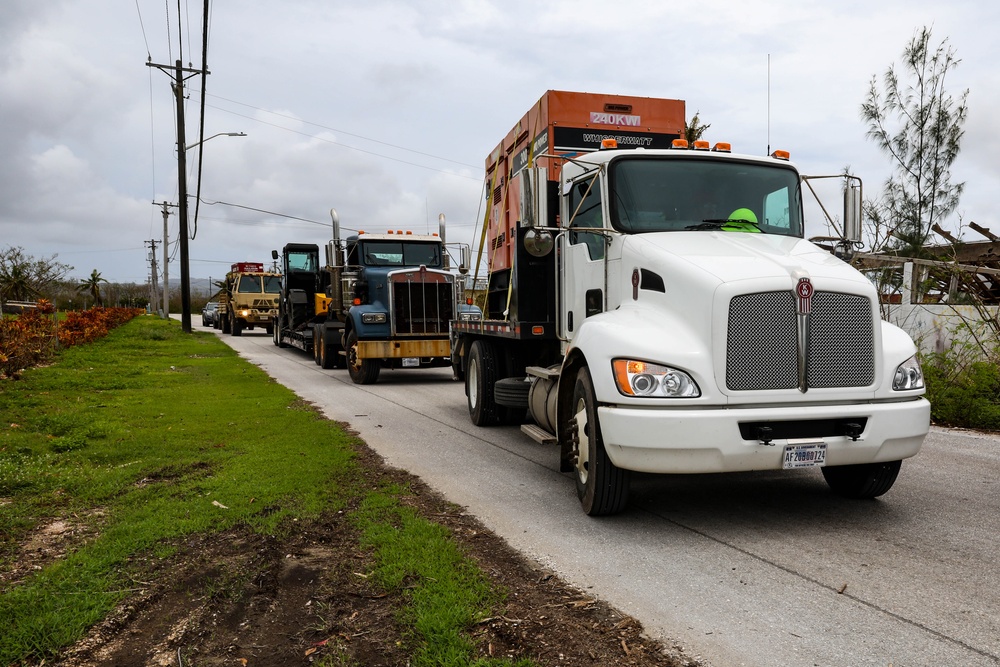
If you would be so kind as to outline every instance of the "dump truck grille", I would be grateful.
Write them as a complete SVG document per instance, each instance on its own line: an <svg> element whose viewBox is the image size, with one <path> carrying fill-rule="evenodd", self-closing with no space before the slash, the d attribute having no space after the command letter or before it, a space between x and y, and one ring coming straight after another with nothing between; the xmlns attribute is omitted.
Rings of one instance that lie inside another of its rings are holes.
<svg viewBox="0 0 1000 667"><path fill-rule="evenodd" d="M406 275L392 277L392 319L394 332L398 335L425 335L432 334L447 335L449 328L449 321L455 317L455 291L453 282L440 280L429 282L406 279Z"/></svg>
<svg viewBox="0 0 1000 667"><path fill-rule="evenodd" d="M728 389L737 391L792 389L798 386L798 342L795 298L790 290L742 295L733 298L730 304L726 382ZM869 299L861 296L829 292L816 292L813 298L810 322L810 344L807 380L809 388L861 387L874 383L874 324Z"/></svg>

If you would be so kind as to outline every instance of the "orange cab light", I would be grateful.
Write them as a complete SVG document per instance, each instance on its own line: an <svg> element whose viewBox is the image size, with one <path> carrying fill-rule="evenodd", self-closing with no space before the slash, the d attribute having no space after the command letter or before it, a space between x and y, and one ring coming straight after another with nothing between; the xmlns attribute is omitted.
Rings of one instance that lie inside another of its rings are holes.
<svg viewBox="0 0 1000 667"><path fill-rule="evenodd" d="M610 138L606 138L601 140L601 149L614 149L618 148L618 144L616 139Z"/></svg>
<svg viewBox="0 0 1000 667"><path fill-rule="evenodd" d="M359 298L354 298L353 301L353 305L357 306L361 305L361 299Z"/></svg>
<svg viewBox="0 0 1000 667"><path fill-rule="evenodd" d="M358 236L363 235L367 233L363 230L361 230L357 233L360 235Z"/></svg>
<svg viewBox="0 0 1000 667"><path fill-rule="evenodd" d="M776 159L787 160L791 159L790 158L790 152L785 150L775 150L770 156Z"/></svg>
<svg viewBox="0 0 1000 667"><path fill-rule="evenodd" d="M467 298L466 300L466 304L469 305L473 305L473 299L471 298Z"/></svg>
<svg viewBox="0 0 1000 667"><path fill-rule="evenodd" d="M671 144L671 148L676 149L688 149L688 144L687 140L683 139L674 139Z"/></svg>
<svg viewBox="0 0 1000 667"><path fill-rule="evenodd" d="M542 335L544 332L544 327L542 326L533 326L531 330L532 334L535 335Z"/></svg>
<svg viewBox="0 0 1000 667"><path fill-rule="evenodd" d="M693 146L694 150L709 150L710 146L709 142L704 140L695 141Z"/></svg>
<svg viewBox="0 0 1000 667"><path fill-rule="evenodd" d="M727 142L717 142L712 149L713 151L718 152L725 152L727 153L731 152L731 144Z"/></svg>
<svg viewBox="0 0 1000 667"><path fill-rule="evenodd" d="M403 233L403 231L401 230L397 230L396 233L402 235Z"/></svg>
<svg viewBox="0 0 1000 667"><path fill-rule="evenodd" d="M412 231L411 230L407 230L406 233L406 235L412 235Z"/></svg>

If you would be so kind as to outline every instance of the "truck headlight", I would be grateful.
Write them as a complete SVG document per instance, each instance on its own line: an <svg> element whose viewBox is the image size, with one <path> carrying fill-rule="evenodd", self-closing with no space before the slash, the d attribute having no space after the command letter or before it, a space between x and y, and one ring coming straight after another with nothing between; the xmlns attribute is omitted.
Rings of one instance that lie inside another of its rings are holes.
<svg viewBox="0 0 1000 667"><path fill-rule="evenodd" d="M384 324L387 320L387 314L383 312L379 313L362 313L362 324Z"/></svg>
<svg viewBox="0 0 1000 667"><path fill-rule="evenodd" d="M691 376L684 371L670 367L637 360L617 359L613 361L614 375L619 391L626 396L665 398L692 398L700 396L700 390Z"/></svg>
<svg viewBox="0 0 1000 667"><path fill-rule="evenodd" d="M897 367L894 375L892 388L896 391L901 391L919 389L923 389L925 385L921 368L915 356L912 356Z"/></svg>
<svg viewBox="0 0 1000 667"><path fill-rule="evenodd" d="M240 311L240 313L242 317L246 317L249 316L250 312L249 310L245 309L244 309Z"/></svg>

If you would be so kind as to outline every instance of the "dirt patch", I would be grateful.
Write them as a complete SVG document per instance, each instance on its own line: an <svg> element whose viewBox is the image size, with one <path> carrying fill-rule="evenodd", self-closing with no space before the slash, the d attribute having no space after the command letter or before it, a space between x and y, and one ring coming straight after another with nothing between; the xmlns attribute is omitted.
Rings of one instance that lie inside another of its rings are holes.
<svg viewBox="0 0 1000 667"><path fill-rule="evenodd" d="M359 665L366 667L394 667L408 664L408 630L396 620L404 602L402 594L385 594L368 583L369 555L359 550L357 534L342 512L296 528L287 539L265 538L245 529L178 542L175 554L166 559L140 558L129 565L137 592L77 644L46 664L78 667L217 666ZM407 484L413 493L404 500L428 518L449 528L455 541L507 595L506 605L491 618L483 619L472 632L481 656L530 658L540 665L627 665L637 667L697 667L701 662L646 636L639 622L569 585L526 559L461 509L443 500L411 475L384 467L380 458L362 445L357 452L366 475Z"/></svg>

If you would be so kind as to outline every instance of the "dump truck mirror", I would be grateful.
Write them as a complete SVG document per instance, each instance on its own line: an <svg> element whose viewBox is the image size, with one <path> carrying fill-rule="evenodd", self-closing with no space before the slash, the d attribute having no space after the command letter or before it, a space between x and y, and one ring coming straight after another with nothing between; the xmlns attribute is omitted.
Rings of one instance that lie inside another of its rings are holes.
<svg viewBox="0 0 1000 667"><path fill-rule="evenodd" d="M272 250L271 252L271 256L273 260L277 260L279 258L279 254L277 250Z"/></svg>
<svg viewBox="0 0 1000 667"><path fill-rule="evenodd" d="M860 179L848 176L844 189L844 239L849 242L856 243L861 241L862 197L862 185Z"/></svg>
<svg viewBox="0 0 1000 667"><path fill-rule="evenodd" d="M547 200L547 170L541 167L523 168L518 174L520 196L521 226L525 227L546 226L546 214L548 209Z"/></svg>

